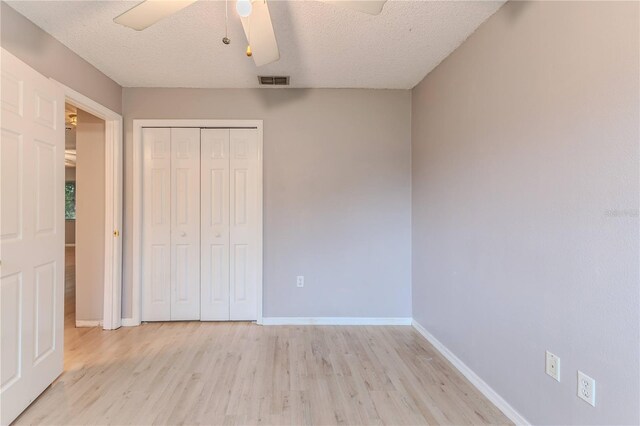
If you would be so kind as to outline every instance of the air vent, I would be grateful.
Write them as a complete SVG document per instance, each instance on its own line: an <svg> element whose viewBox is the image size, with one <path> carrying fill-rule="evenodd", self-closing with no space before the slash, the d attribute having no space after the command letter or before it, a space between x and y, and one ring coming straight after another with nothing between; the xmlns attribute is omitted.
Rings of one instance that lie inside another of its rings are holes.
<svg viewBox="0 0 640 426"><path fill-rule="evenodd" d="M259 84L262 85L269 85L288 86L289 84L290 77L288 76L258 76Z"/></svg>

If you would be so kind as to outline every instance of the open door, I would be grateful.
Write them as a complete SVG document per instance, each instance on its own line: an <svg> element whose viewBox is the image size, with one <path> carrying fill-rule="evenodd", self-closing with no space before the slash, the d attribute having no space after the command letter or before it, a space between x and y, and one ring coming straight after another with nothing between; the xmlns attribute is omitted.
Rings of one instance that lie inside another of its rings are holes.
<svg viewBox="0 0 640 426"><path fill-rule="evenodd" d="M60 87L2 49L1 56L2 69L1 73L0 214L0 228L1 372L0 376L1 424L10 424L63 370L64 233L64 93Z"/></svg>

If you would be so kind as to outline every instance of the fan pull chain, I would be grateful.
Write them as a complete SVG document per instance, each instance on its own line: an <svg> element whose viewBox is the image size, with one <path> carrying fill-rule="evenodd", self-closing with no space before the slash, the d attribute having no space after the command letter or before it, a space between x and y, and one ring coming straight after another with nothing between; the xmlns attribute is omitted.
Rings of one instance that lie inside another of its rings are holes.
<svg viewBox="0 0 640 426"><path fill-rule="evenodd" d="M228 37L228 0L225 0L225 35L222 40L223 44L228 45L229 45L231 41Z"/></svg>
<svg viewBox="0 0 640 426"><path fill-rule="evenodd" d="M246 18L248 21L248 43L246 51L246 55L247 57L251 57L252 56L251 45L251 15L250 15Z"/></svg>

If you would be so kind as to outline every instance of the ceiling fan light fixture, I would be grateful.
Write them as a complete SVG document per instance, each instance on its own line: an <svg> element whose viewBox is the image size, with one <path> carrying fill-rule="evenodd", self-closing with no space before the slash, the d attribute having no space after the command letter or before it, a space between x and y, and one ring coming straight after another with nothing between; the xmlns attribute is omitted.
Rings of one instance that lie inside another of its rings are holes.
<svg viewBox="0 0 640 426"><path fill-rule="evenodd" d="M252 10L252 7L251 0L237 0L236 5L236 9L238 13L241 17L247 17L251 14Z"/></svg>

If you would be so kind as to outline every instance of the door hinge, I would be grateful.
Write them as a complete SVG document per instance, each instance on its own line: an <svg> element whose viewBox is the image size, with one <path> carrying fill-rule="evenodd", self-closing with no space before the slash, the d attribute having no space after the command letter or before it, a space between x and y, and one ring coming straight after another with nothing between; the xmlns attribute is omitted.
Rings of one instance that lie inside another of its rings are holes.
<svg viewBox="0 0 640 426"><path fill-rule="evenodd" d="M114 237L118 237L119 236L119 232L116 228L113 233Z"/></svg>

